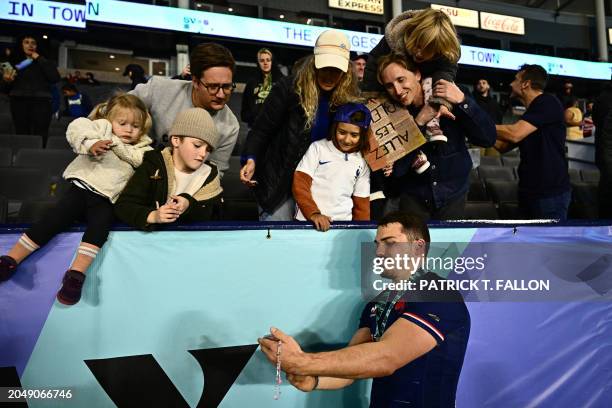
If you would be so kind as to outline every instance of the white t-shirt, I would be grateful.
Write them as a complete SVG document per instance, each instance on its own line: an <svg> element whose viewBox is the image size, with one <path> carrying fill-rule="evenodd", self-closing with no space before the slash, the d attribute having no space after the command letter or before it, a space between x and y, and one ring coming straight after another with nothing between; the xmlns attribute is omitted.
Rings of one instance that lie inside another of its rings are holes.
<svg viewBox="0 0 612 408"><path fill-rule="evenodd" d="M295 170L309 175L312 179L311 194L321 213L330 217L335 221L352 221L353 196L367 198L370 194L370 170L365 159L359 152L351 153L343 153L335 147L332 141L323 139L312 143ZM297 207L296 219L304 221L306 218Z"/></svg>
<svg viewBox="0 0 612 408"><path fill-rule="evenodd" d="M183 193L186 193L192 196L202 187L203 183L209 175L211 171L211 167L204 163L203 162L202 166L192 173L186 173L182 172L175 167L174 169L175 181L175 187L173 192L168 193L172 195L179 195Z"/></svg>

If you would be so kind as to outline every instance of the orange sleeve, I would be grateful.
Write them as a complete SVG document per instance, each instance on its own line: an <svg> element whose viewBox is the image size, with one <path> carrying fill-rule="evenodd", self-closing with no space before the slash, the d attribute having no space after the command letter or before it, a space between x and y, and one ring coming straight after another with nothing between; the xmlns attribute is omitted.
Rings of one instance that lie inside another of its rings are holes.
<svg viewBox="0 0 612 408"><path fill-rule="evenodd" d="M312 178L306 173L299 171L294 171L292 190L294 198L298 206L305 218L309 220L314 213L320 213L319 209L312 196L311 190L312 184Z"/></svg>
<svg viewBox="0 0 612 408"><path fill-rule="evenodd" d="M352 196L353 203L353 207L352 212L353 218L352 216L353 221L370 221L370 201L369 197L360 197Z"/></svg>

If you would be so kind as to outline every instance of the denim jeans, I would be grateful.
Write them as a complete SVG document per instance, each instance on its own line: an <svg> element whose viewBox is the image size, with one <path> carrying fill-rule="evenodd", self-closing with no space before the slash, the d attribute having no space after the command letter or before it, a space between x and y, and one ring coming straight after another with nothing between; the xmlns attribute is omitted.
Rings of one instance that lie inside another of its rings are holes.
<svg viewBox="0 0 612 408"><path fill-rule="evenodd" d="M259 209L259 221L293 221L295 217L296 210L296 206L295 202L293 198L289 198L278 207L273 212L269 213L265 212L260 206Z"/></svg>
<svg viewBox="0 0 612 408"><path fill-rule="evenodd" d="M540 199L535 199L519 198L519 206L521 214L528 219L557 219L564 222L567 218L568 210L571 198L571 191L567 191L559 195Z"/></svg>

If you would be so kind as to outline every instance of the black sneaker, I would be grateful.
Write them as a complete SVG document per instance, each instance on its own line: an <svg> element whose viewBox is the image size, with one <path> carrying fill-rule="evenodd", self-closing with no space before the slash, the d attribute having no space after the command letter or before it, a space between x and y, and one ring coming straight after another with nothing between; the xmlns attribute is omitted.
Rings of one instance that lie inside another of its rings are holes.
<svg viewBox="0 0 612 408"><path fill-rule="evenodd" d="M0 256L0 282L8 280L14 273L18 265L14 258L7 255L3 255L5 256Z"/></svg>
<svg viewBox="0 0 612 408"><path fill-rule="evenodd" d="M61 288L57 294L57 300L61 303L65 305L74 305L80 300L81 296L82 287L86 278L85 274L74 270L68 270L65 274L63 280L63 284Z"/></svg>

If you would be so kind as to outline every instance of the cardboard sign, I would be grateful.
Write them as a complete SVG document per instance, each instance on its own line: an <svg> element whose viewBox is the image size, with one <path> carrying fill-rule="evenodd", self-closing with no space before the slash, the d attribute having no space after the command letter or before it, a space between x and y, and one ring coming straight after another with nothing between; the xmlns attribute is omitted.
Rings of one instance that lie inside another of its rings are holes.
<svg viewBox="0 0 612 408"><path fill-rule="evenodd" d="M418 148L426 142L426 140L420 131L413 118L405 108L391 103L390 102L377 99L368 103L367 106L371 112L372 118L369 137L370 151L365 157L372 171L381 169L388 164L392 163Z"/></svg>

